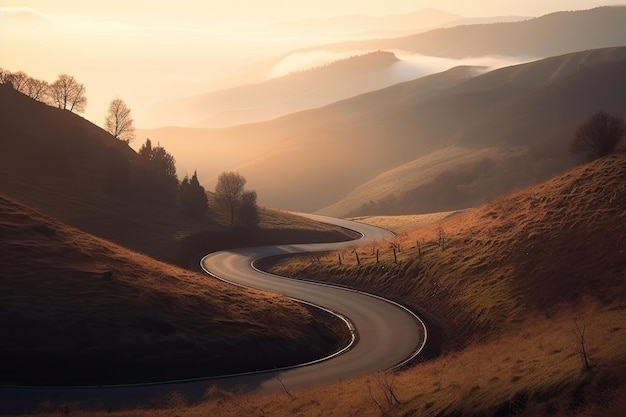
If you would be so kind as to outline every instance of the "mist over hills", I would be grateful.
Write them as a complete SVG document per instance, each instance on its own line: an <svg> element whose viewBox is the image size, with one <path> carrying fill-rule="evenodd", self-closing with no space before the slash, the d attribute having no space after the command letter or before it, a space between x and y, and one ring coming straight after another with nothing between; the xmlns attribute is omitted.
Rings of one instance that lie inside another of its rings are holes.
<svg viewBox="0 0 626 417"><path fill-rule="evenodd" d="M334 52L321 47L314 51L297 50L251 66L240 75L255 81L232 87L203 92L192 96L172 98L154 103L147 118L143 123L143 127L181 126L190 127L220 127L271 119L302 110L314 108L369 91L437 72L431 69L429 64L416 64L414 59L401 63L388 52L366 46L364 50L359 48ZM308 33L312 36L331 39L370 39L374 37L413 34L439 27L448 27L463 24L481 24L522 20L524 17L508 16L477 18L466 18L435 9L422 9L412 13L375 17L359 15L285 22L273 25L279 30L286 31L295 37L302 33Z"/></svg>
<svg viewBox="0 0 626 417"><path fill-rule="evenodd" d="M454 145L473 151L491 148L499 149L484 166L487 172L451 164L444 169L453 179L446 179L446 189L458 198L454 187L475 180L472 202L480 201L499 192L546 178L570 166L573 162L566 148L577 126L597 111L603 110L621 117L626 117L626 81L623 76L626 70L626 47L579 52L500 69L480 75L482 68L461 67L359 96L317 109L294 114L270 121L221 129L160 129L142 132L150 137L176 149L175 153L189 159L207 179L226 167L239 170L260 194L263 204L294 210L319 210L338 201L359 186L381 174L434 152L443 152ZM335 207L322 212L337 215L358 214L360 207L346 206L339 210ZM362 203L379 202L387 196L370 193ZM451 204L449 198L435 208L444 209ZM214 166L201 165L209 154ZM185 148L193 148L194 155L185 154ZM463 174L464 170L473 172L469 177ZM236 155L227 149L240 149ZM488 185L497 179L498 184Z"/></svg>
<svg viewBox="0 0 626 417"><path fill-rule="evenodd" d="M399 61L392 53L379 51L353 57L309 70L296 72L260 83L250 84L224 90L215 91L191 97L170 100L157 103L152 108L148 124L155 126L171 125L176 126L221 127L271 119L301 110L318 107L346 98L408 80L408 76L394 71L394 65Z"/></svg>

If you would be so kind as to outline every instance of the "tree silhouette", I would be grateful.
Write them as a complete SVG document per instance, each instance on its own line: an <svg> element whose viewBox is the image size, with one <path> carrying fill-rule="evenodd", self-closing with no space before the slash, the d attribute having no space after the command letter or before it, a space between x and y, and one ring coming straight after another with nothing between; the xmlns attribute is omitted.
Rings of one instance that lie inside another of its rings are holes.
<svg viewBox="0 0 626 417"><path fill-rule="evenodd" d="M52 103L61 109L66 109L73 112L84 112L87 103L86 92L84 85L76 81L75 77L65 74L61 74L57 80L50 85L49 92L50 98Z"/></svg>
<svg viewBox="0 0 626 417"><path fill-rule="evenodd" d="M592 159L598 158L612 153L626 133L626 125L623 119L610 115L603 111L599 111L579 127L576 132L570 148L572 153L583 153Z"/></svg>
<svg viewBox="0 0 626 417"><path fill-rule="evenodd" d="M24 71L12 72L0 67L0 84L10 84L13 89L36 100L44 102L47 95L49 86L46 81L36 79L29 76Z"/></svg>
<svg viewBox="0 0 626 417"><path fill-rule="evenodd" d="M236 172L224 172L219 175L215 190L215 195L218 203L227 210L230 216L230 224L232 227L235 223L235 215L243 193L246 180L243 176Z"/></svg>
<svg viewBox="0 0 626 417"><path fill-rule="evenodd" d="M179 202L183 211L193 216L202 214L207 210L208 204L207 196L204 187L201 186L198 180L197 171L195 171L190 180L187 175L186 175L180 184L179 189Z"/></svg>
<svg viewBox="0 0 626 417"><path fill-rule="evenodd" d="M1 67L0 68L0 84L8 84L10 81L11 72Z"/></svg>
<svg viewBox="0 0 626 417"><path fill-rule="evenodd" d="M260 221L257 203L257 193L253 190L242 192L240 201L237 210L236 222L238 227L242 229L249 230L257 229Z"/></svg>
<svg viewBox="0 0 626 417"><path fill-rule="evenodd" d="M23 71L18 71L16 72L10 72L6 75L8 83L12 85L13 89L24 94L29 76Z"/></svg>
<svg viewBox="0 0 626 417"><path fill-rule="evenodd" d="M128 143L132 141L135 137L135 128L130 114L130 110L122 99L116 98L110 104L108 113L105 119L105 130L106 130L117 139L123 140Z"/></svg>
<svg viewBox="0 0 626 417"><path fill-rule="evenodd" d="M28 77L26 81L22 92L26 95L38 101L45 102L47 97L49 85L46 81L40 80L30 77Z"/></svg>
<svg viewBox="0 0 626 417"><path fill-rule="evenodd" d="M175 161L174 157L166 151L163 147L159 146L153 147L150 139L147 139L145 144L143 144L138 153L142 161L138 171L139 194L149 200L155 200L168 201L175 200L178 184L178 179L176 174Z"/></svg>

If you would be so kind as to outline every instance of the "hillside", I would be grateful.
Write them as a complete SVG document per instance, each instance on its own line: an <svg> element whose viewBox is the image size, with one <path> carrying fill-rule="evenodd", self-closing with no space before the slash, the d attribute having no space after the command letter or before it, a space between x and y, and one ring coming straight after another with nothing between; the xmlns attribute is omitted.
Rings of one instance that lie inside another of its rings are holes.
<svg viewBox="0 0 626 417"><path fill-rule="evenodd" d="M626 47L593 50L550 58L480 74L481 68L461 67L359 96L317 109L294 114L270 121L221 129L160 129L146 132L179 155L180 166L197 166L208 187L212 186L213 176L223 169L237 169L250 180L250 186L258 191L261 203L281 208L308 211L320 210L340 200L357 187L385 172L454 145L468 149L501 148L499 155L513 155L505 165L503 160L493 160L494 169L488 172L487 181L502 177L498 192L542 180L573 165L567 150L572 133L582 122L600 109L626 119L625 90ZM220 165L210 168L199 165L204 155L213 155ZM358 214L359 204L341 212L332 212L337 215ZM473 201L482 201L496 194L484 187L485 192ZM449 184L451 193L466 182L459 181ZM372 194L364 203L386 197ZM460 180L482 181L479 176ZM445 203L437 209L447 210ZM456 168L451 165L448 170L454 172ZM194 149L193 154L184 148Z"/></svg>
<svg viewBox="0 0 626 417"><path fill-rule="evenodd" d="M394 71L394 65L399 61L392 53L379 51L334 62L328 65L304 71L296 72L259 83L205 93L190 97L175 99L157 103L153 106L147 124L155 126L221 127L272 119L291 113L321 106L366 92L386 87L408 79Z"/></svg>
<svg viewBox="0 0 626 417"><path fill-rule="evenodd" d="M618 92L626 86L621 75L626 68L626 48L610 48L566 55L494 71L472 79L455 88L416 110L430 112L441 120L446 113L454 116L454 120L447 135L448 142L468 148L464 160L453 164L454 152L446 154L457 148L444 148L386 172L364 184L333 206L321 210L324 214L341 215L422 213L469 207L508 191L543 179L572 165L567 149L577 127L599 109L603 109L622 118L626 118L623 95ZM482 153L492 153L470 163L469 157ZM383 182L387 188L395 184L391 191L375 186ZM448 128L440 122L440 129ZM500 148L494 154L493 146Z"/></svg>
<svg viewBox="0 0 626 417"><path fill-rule="evenodd" d="M159 262L73 228L33 210L0 194L0 333L7 336L0 339L0 354L6 359L0 378L0 384L49 384L53 385L123 383L194 377L270 368L280 363L291 364L316 358L335 350L340 342L322 319L296 303L278 296L232 286L206 276Z"/></svg>
<svg viewBox="0 0 626 417"><path fill-rule="evenodd" d="M577 11L563 11L521 21L484 24L461 25L449 28L444 28L397 38L349 42L327 45L306 49L309 51L318 49L343 51L362 50L398 50L432 56L458 58L501 55L508 56L547 57L591 49L619 46L623 46L626 38L626 29L622 23L626 18L626 6L611 6Z"/></svg>
<svg viewBox="0 0 626 417"><path fill-rule="evenodd" d="M420 311L430 325L431 353L441 352L440 357L418 363L395 373L380 374L309 390L255 396L208 389L201 404L189 403L183 398L162 409L84 413L89 416L132 415L137 417L177 415L191 417L211 415L242 416L338 415L343 416L416 415L427 417L477 416L489 417L518 416L598 417L623 415L626 396L625 315L626 273L626 153L620 153L583 165L545 182L502 197L480 207L453 214L421 216L364 218L360 220L393 228L400 236L393 242L380 242L378 246L356 247L362 264L358 266L351 251L343 251L344 262L338 266L338 253L283 260L271 270L308 279L334 282L386 296ZM591 369L582 371L579 328L585 331L584 341ZM396 263L391 252L390 243L400 248ZM439 230L443 230L445 249L438 245ZM372 250L381 250L378 264ZM414 245L421 242L421 253ZM442 330L447 339L439 339Z"/></svg>
<svg viewBox="0 0 626 417"><path fill-rule="evenodd" d="M520 416L558 415L611 415L623 405L624 378L626 374L624 297L626 293L626 154L622 152L575 168L546 182L497 199L483 206L414 227L415 221L410 215L395 243L402 249L395 264L387 241L379 243L381 261L377 263L371 247L357 248L361 263L360 267L348 254L340 267L337 263L337 253L331 253L315 260L294 258L271 268L272 272L337 283L373 292L427 312L438 318L448 337L441 348L455 352L431 364L420 365L397 376L398 391L404 394L402 403L394 408L399 414L421 411L420 415L502 415L499 410L516 407ZM591 371L581 372L576 325L587 329L587 353L594 364ZM390 226L390 218L362 218L361 221ZM436 374L423 384L420 379L432 372ZM443 230L444 249L437 243ZM417 240L421 243L421 253L416 247ZM424 409L424 401L433 403Z"/></svg>
<svg viewBox="0 0 626 417"><path fill-rule="evenodd" d="M339 240L349 238L343 231L270 210L261 210L261 231L251 241L249 237L230 235L222 214L215 206L204 216L193 218L184 215L175 200L157 203L139 198L138 170L141 166L138 156L126 143L117 140L100 128L71 112L51 107L31 99L4 85L0 86L0 192L75 227L154 257L187 266L190 258L198 255L195 251L214 250L238 244L287 243L295 239L299 241L318 241ZM202 245L188 243L201 232L205 239ZM204 157L202 164L211 163Z"/></svg>

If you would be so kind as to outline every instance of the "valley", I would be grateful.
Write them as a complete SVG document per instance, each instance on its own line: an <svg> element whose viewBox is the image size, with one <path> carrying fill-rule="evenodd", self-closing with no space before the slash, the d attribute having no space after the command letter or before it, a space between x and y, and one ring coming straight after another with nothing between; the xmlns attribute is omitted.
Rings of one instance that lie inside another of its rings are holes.
<svg viewBox="0 0 626 417"><path fill-rule="evenodd" d="M626 93L626 8L584 0L587 9L571 10L571 4L472 4L472 11L425 8L404 12L398 3L323 4L239 5L184 0L178 5L101 4L9 0L2 7L0 89L0 334L0 415L163 416L383 416L580 417L621 416L626 406L626 338Z"/></svg>

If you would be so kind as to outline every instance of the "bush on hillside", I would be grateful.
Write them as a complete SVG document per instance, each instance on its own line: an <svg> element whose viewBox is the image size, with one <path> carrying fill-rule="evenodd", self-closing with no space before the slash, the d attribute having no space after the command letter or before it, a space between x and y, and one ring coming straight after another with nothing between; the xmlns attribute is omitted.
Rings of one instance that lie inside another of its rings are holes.
<svg viewBox="0 0 626 417"><path fill-rule="evenodd" d="M572 153L582 153L587 159L596 159L605 156L614 152L622 139L626 134L626 125L623 119L610 115L603 111L600 111L595 114L578 128L572 141L570 149Z"/></svg>

